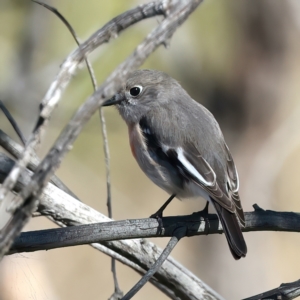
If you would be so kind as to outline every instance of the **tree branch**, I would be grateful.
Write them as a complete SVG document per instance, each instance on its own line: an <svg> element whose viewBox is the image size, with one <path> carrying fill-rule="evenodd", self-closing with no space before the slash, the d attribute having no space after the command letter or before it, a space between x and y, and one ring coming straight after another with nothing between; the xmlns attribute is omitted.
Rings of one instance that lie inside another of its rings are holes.
<svg viewBox="0 0 300 300"><path fill-rule="evenodd" d="M145 258L136 264L136 256L129 256L125 254L131 245L126 245L124 250L120 245L116 247L108 242L112 240L151 237L172 236L175 228L185 227L187 236L222 233L222 230L216 215L211 214L205 219L201 218L199 214L195 213L188 216L166 217L162 218L163 227L161 231L159 222L155 219L144 219L117 221L76 226L65 228L42 230L22 233L15 241L10 253L15 253L54 249L55 248L93 243L94 247L131 267L141 274L145 274ZM55 188L48 185L42 198L39 210L42 214L50 216L60 224L74 225L79 223L94 222L100 214L87 206L69 197L65 198L64 193L59 190L59 194L55 194ZM254 204L255 211L245 213L246 225L243 232L256 231L277 231L300 232L300 214L291 212L278 212L262 209ZM300 295L300 281L282 285L278 288L244 300L266 299L278 299L277 295L281 295L282 299L293 299ZM0 182L7 176L14 162L0 152ZM176 300L177 288L173 293L174 286L171 288L163 284L155 277L150 281L170 297ZM30 176L23 176L16 187L17 191L28 182ZM136 250L135 245L130 251L148 251L150 260L152 254L153 246L148 246L146 250ZM102 222L109 220L102 216ZM101 241L104 245L94 244ZM173 261L169 257L168 262ZM144 246L146 241L141 242ZM181 299L190 299L184 297Z"/></svg>
<svg viewBox="0 0 300 300"><path fill-rule="evenodd" d="M162 217L162 228L157 219L151 218L126 220L75 226L66 228L59 228L35 231L30 231L22 233L15 241L8 254L23 252L28 252L42 250L47 250L65 247L109 241L142 238L165 237L172 237L176 229L182 227L186 228L186 232L185 236L189 237L193 236L213 234L222 234L223 230L216 214L210 214L204 218L198 213L184 216L166 217ZM245 212L246 225L243 229L244 232L259 231L273 231L300 232L300 213L286 212L279 212L268 210Z"/></svg>
<svg viewBox="0 0 300 300"><path fill-rule="evenodd" d="M249 298L245 298L244 300L260 300L264 299L269 300L267 299L274 300L290 300L300 296L300 280L297 280L297 281L289 283L284 283L282 284L277 288L271 290Z"/></svg>
<svg viewBox="0 0 300 300"><path fill-rule="evenodd" d="M8 250L14 239L19 233L30 217L37 204L36 200L40 195L44 186L48 179L59 165L65 153L71 149L71 145L75 140L83 127L96 110L100 107L103 102L117 92L127 75L142 64L149 55L160 45L164 43L169 39L175 31L197 7L203 1L199 0L169 0L167 7L165 1L154 3L160 6L160 11L167 15L165 19L159 24L136 49L131 56L116 68L115 70L99 88L80 108L65 128L56 142L39 166L27 186L25 186L19 194L19 202L12 203L10 209L14 211L12 218L2 230L0 237L0 260ZM33 132L27 144L22 158L18 161L8 177L6 178L0 191L0 201L14 186L22 170L26 167L30 154L35 151L35 147L41 138L41 134L60 96L63 89L69 80L62 77L62 82L56 80L51 86L42 103L40 116ZM70 69L70 59L77 57L76 62L79 62L89 51L87 50L96 48L89 43L85 42L80 48L72 53L62 66L69 71L65 75L69 79L74 71L74 66ZM142 14L144 17L144 10Z"/></svg>
<svg viewBox="0 0 300 300"><path fill-rule="evenodd" d="M161 230L159 221L150 218L133 220L117 221L76 226L65 228L42 230L22 233L15 241L9 254L41 250L47 250L62 247L93 243L94 247L128 265L141 274L145 274L145 258L137 263L136 256L125 255L131 244L125 245L125 249L108 242L112 240L151 237L172 236L175 229L181 227L186 228L186 236L223 233L216 215L210 214L205 220L196 213L188 216L162 217L163 230ZM60 224L73 225L83 223L95 222L100 214L89 207L73 199L49 184L41 201L39 210L42 214L50 216ZM300 232L300 214L291 212L278 212L262 209L255 205L255 211L245 213L246 225L243 232L256 231L277 231ZM300 295L300 281L282 285L278 288L244 300L266 299L277 299L278 294L287 299L293 299ZM0 182L7 176L14 162L0 152ZM174 295L170 288L163 284L154 277L151 282L170 296ZM22 176L20 181L16 187L18 192L22 185L26 185L29 180L29 176ZM148 251L150 258L153 254L152 247L150 242L146 250L136 250L136 244L130 251ZM102 222L108 220L105 216L101 216ZM141 241L143 246L149 242ZM94 244L101 241L104 245ZM173 261L170 257L167 262ZM178 293L177 288L174 293ZM148 261L150 267L151 262Z"/></svg>
<svg viewBox="0 0 300 300"><path fill-rule="evenodd" d="M71 196L62 191L49 183L45 188L39 200L40 202L38 209L40 213L49 217L61 226L69 226L112 221L97 211L79 201L74 200ZM170 256L150 281L168 295L173 295L173 300L177 297L184 300L207 299L224 299L188 270L173 259ZM145 240L140 239L138 240L116 241L113 242L109 241L98 244L93 243L92 246L105 253L115 258L121 262L129 266L141 274L143 274L149 269L160 254L162 250L152 243ZM0 153L0 183L10 171L14 162L4 154ZM20 178L15 188L16 193L20 191L22 187L27 185L30 179L31 172L27 170Z"/></svg>
<svg viewBox="0 0 300 300"><path fill-rule="evenodd" d="M166 247L150 269L147 272L138 282L122 299L123 300L128 300L132 298L150 279L158 270L169 256L171 252L175 247L179 241L185 234L185 228L180 227L175 230L169 242Z"/></svg>
<svg viewBox="0 0 300 300"><path fill-rule="evenodd" d="M79 47L69 55L62 65L59 73L51 85L41 104L41 111L36 126L27 143L26 150L16 164L13 170L0 189L0 204L8 191L12 189L21 173L27 165L31 155L35 152L37 146L40 142L48 121L55 107L58 103L64 91L71 80L79 64L84 58L87 55L104 43L108 42L112 39L117 37L120 32L126 29L130 26L144 19L159 15L164 15L166 12L162 3L162 1L156 1L136 7L138 8L127 11L113 19L96 32Z"/></svg>
<svg viewBox="0 0 300 300"><path fill-rule="evenodd" d="M10 154L15 158L18 159L20 158L24 150L24 149L21 145L16 142L0 129L0 146L1 146ZM77 196L55 175L54 175L50 178L50 182L73 197L74 198L79 200ZM29 159L27 168L32 171L34 172L39 164L41 162L40 161L38 157L35 153Z"/></svg>

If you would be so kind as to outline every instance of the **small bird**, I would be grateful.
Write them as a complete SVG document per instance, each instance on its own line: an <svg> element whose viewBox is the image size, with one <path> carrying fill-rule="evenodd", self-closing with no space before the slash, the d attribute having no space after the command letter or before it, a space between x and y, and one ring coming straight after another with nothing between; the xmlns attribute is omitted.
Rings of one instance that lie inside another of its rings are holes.
<svg viewBox="0 0 300 300"><path fill-rule="evenodd" d="M203 198L208 201L206 208L208 210L208 203L212 203L220 220L232 254L236 260L246 256L247 248L241 229L245 224L244 215L238 192L239 182L237 171L235 165L220 128L213 115L203 106L191 98L176 80L161 71L151 70L137 70L130 75L122 89L110 99L104 102L103 106L115 105L128 127L131 151L144 173L157 185L171 195L167 202L156 214L160 214L166 206L175 196L180 199L189 198Z"/></svg>

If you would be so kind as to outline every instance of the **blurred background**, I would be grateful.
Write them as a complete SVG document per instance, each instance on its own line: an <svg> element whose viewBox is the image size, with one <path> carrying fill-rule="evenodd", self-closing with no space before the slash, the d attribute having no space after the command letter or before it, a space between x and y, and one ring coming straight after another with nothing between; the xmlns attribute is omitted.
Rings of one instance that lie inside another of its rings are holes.
<svg viewBox="0 0 300 300"><path fill-rule="evenodd" d="M233 155L240 175L240 194L245 211L252 211L254 202L264 209L300 212L299 194L300 137L300 4L298 0L266 0L238 1L206 0L174 35L168 49L161 47L141 67L162 70L178 80L191 96L211 110L220 124ZM40 102L56 75L63 60L76 46L69 32L58 18L46 9L29 1L0 0L0 99L6 104L27 137L34 126ZM171 255L227 299L241 299L298 279L300 274L298 261L300 241L296 233L258 232L245 234L248 250L247 258L237 261L233 260L223 234L182 239ZM108 299L114 290L110 269L110 259L88 246L70 248L9 256L2 261L0 267L0 299ZM105 113L107 120L111 158L113 215L116 220L147 217L159 208L168 196L145 177L131 156L127 136L127 128L114 108L106 108ZM70 153L65 157L57 174L85 203L106 214L105 168L99 118L97 113L85 127ZM47 4L55 6L71 23L82 41L115 16L145 1L115 1L44 0ZM96 51L90 56L99 84L127 57L150 30L158 24L159 17L139 23L127 30L117 39ZM72 80L52 118L38 156L43 157L80 104L92 93L92 84L84 66ZM203 208L205 201L174 201L164 215L190 214ZM127 292L140 277L130 269L118 263L117 268L121 289ZM149 284L136 295L135 299L168 299ZM41 217L31 220L24 230L33 230L55 227L48 219ZM16 140L16 136L5 117L0 111L0 128ZM167 239L154 239L155 243L163 248Z"/></svg>

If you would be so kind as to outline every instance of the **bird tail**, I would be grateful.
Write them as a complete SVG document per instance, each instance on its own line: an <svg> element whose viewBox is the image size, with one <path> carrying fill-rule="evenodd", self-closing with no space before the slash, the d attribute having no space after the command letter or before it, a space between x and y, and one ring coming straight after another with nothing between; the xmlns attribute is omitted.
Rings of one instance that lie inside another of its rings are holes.
<svg viewBox="0 0 300 300"><path fill-rule="evenodd" d="M212 201L222 225L229 247L233 256L236 260L240 259L241 257L245 257L247 252L247 247L241 230L240 225L235 214L230 212L214 201Z"/></svg>

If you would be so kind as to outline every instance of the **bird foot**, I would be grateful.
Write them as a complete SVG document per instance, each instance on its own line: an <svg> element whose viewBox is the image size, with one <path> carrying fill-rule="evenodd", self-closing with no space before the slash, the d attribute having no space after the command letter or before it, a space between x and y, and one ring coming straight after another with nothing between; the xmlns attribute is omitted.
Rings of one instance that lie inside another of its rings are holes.
<svg viewBox="0 0 300 300"><path fill-rule="evenodd" d="M161 234L162 232L163 224L162 220L163 214L163 210L159 209L156 213L152 214L149 218L152 218L157 220L159 224L158 228L158 232L156 233Z"/></svg>

